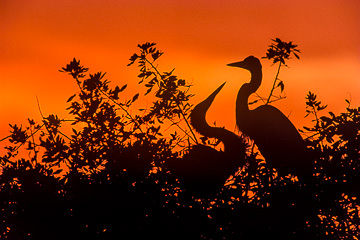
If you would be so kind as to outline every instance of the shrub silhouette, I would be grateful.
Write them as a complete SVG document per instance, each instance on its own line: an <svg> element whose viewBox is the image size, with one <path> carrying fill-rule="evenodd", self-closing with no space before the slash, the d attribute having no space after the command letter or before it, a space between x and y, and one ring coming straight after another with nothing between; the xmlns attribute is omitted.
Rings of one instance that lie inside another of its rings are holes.
<svg viewBox="0 0 360 240"><path fill-rule="evenodd" d="M182 184L182 179L168 168L168 162L188 157L189 148L200 143L221 153L218 141L196 134L189 121L189 115L193 107L191 103L191 85L185 80L174 75L174 70L161 73L156 62L163 54L153 42L138 45L139 52L130 57L130 65L137 63L139 70L139 83L146 88L145 96L154 93L152 106L148 109L134 109L133 103L142 97L137 93L129 100L122 100L127 85L113 87L102 72L88 74L89 69L81 65L79 60L74 59L60 71L71 75L80 90L68 99L68 110L73 119L65 120L54 114L44 116L40 124L29 118L27 126L10 125L10 135L1 141L7 140L6 153L0 159L2 171L0 178L0 235L2 239L103 239L156 237L160 239L347 239L356 239L360 231L359 220L360 150L360 108L352 108L349 101L345 112L338 115L330 112L328 116L319 114L326 108L311 91L306 98L308 116L314 116L314 126L302 129L307 144L316 158L313 182L305 185L293 176L279 177L256 152L251 141L240 135L250 145L239 169L222 188L197 196L198 189ZM282 59L277 53L294 45L274 38L266 57L279 63L279 69L289 57L285 51ZM284 82L279 80L277 74L270 95L263 100L269 104L275 88L284 88ZM63 132L61 126L69 123L73 127L71 133ZM19 151L27 152L27 158L19 156Z"/></svg>

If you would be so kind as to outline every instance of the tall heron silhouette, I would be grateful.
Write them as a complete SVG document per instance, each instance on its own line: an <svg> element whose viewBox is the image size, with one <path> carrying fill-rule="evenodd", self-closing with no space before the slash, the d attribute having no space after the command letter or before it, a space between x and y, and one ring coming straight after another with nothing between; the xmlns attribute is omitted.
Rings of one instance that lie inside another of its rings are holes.
<svg viewBox="0 0 360 240"><path fill-rule="evenodd" d="M290 173L294 174L303 179L307 178L311 176L312 159L308 156L308 152L305 144L301 136L295 127L287 117L278 109L270 105L262 105L250 111L248 104L248 99L251 94L257 91L261 84L262 80L262 66L260 60L254 56L250 56L241 61L228 64L228 66L239 67L250 71L251 75L251 81L242 85L238 93L236 101L236 123L239 130L254 140L255 143L269 165L277 169L280 175L286 175Z"/></svg>
<svg viewBox="0 0 360 240"><path fill-rule="evenodd" d="M233 175L245 161L246 144L243 139L234 133L224 128L210 126L206 120L206 113L217 95L226 83L224 83L203 101L195 106L190 115L190 123L197 132L204 136L211 138L215 138L222 142L224 146L224 151L218 151L211 147L199 144L192 146L188 153L181 159L176 159L172 161L168 161L167 165L172 172L179 176L181 182L188 187L200 194L212 192L222 186L232 173Z"/></svg>

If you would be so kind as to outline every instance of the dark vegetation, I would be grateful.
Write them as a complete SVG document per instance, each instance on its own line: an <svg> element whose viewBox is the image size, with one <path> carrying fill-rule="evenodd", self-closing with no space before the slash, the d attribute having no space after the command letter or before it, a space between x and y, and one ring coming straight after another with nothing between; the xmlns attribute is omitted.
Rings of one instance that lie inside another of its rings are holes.
<svg viewBox="0 0 360 240"><path fill-rule="evenodd" d="M337 116L333 112L323 113L326 108L311 91L306 97L306 112L313 120L313 127L304 127L301 131L314 157L313 180L309 185L296 180L296 176L279 177L274 169L270 169L257 153L251 140L244 136L245 159L240 159L244 162L220 190L208 192L182 183L180 177L171 172L166 163L175 159L188 158L189 148L198 143L220 149L217 139L209 139L194 132L189 121L189 115L193 106L190 102L192 96L190 83L174 75L174 71L160 72L157 61L163 54L152 42L138 45L139 51L130 58L130 65L137 64L139 68L139 84L146 89L146 95L153 97L153 105L147 109L133 109L134 102L143 97L136 94L128 100L123 100L122 94L126 91L126 85L113 87L102 72L88 74L88 70L75 58L61 70L72 77L79 88L78 92L68 99L68 111L73 118L67 121L56 115L44 116L39 123L29 118L27 126L10 125L10 135L4 139L6 154L0 157L2 171L0 177L0 239L144 239L149 236L158 239L357 239L360 234L359 204L360 168L360 108L352 108L348 99L345 111ZM280 65L270 95L264 99L258 96L254 102L262 101L267 104L283 98L284 82L278 79L280 69L293 53L298 59L299 52L294 44L274 39L265 57ZM64 133L61 127L65 124L72 124L72 133ZM202 186L209 189L216 186ZM274 95L279 90L279 96Z"/></svg>

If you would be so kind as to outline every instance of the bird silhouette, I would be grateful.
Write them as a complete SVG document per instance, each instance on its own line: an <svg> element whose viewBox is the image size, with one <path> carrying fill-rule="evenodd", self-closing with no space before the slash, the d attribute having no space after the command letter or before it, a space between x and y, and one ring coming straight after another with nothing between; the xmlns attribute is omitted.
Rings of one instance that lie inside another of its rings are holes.
<svg viewBox="0 0 360 240"><path fill-rule="evenodd" d="M194 129L199 133L204 136L217 139L223 143L224 147L224 151L229 155L233 156L237 156L244 153L244 140L234 133L224 128L210 126L206 120L206 114L209 108L214 100L216 96L224 86L226 82L221 85L206 99L202 102L196 105L192 111L190 115L190 122Z"/></svg>
<svg viewBox="0 0 360 240"><path fill-rule="evenodd" d="M200 144L195 145L190 148L189 153L182 158L168 161L167 165L174 174L179 177L180 181L187 188L198 194L211 193L223 186L226 180L230 175L235 173L242 164L244 164L246 145L242 138L230 131L223 128L210 126L206 120L206 113L217 95L225 84L223 82L210 96L200 103L195 106L190 115L190 123L196 131L204 136L211 138L215 138L222 142L224 146L224 151L218 151L211 147Z"/></svg>
<svg viewBox="0 0 360 240"><path fill-rule="evenodd" d="M280 175L286 175L290 173L297 175L300 178L307 178L311 175L312 159L308 156L308 152L305 144L301 136L295 127L287 117L278 109L270 105L262 105L250 111L248 104L248 97L260 87L262 80L262 66L259 59L253 56L249 56L242 61L228 64L228 66L239 67L250 71L251 75L251 81L242 85L238 93L236 101L236 122L238 129L256 142L255 143L268 164L276 169Z"/></svg>

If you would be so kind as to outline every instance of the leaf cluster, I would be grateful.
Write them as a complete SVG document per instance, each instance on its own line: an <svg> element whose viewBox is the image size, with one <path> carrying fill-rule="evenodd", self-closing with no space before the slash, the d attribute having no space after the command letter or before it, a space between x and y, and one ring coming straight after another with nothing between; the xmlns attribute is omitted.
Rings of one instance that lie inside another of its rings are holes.
<svg viewBox="0 0 360 240"><path fill-rule="evenodd" d="M290 59L291 55L294 55L297 59L301 59L300 58L298 54L301 51L297 49L298 45L294 45L292 41L288 42L285 42L278 38L276 38L271 40L274 42L268 47L265 58L266 58L273 61L273 65L274 64L278 62L286 66L285 61L286 60Z"/></svg>
<svg viewBox="0 0 360 240"><path fill-rule="evenodd" d="M137 78L140 78L139 84L143 84L147 90L145 96L155 90L155 100L150 108L143 118L144 121L153 121L155 120L162 124L166 121L170 121L172 125L176 125L184 135L187 138L194 142L197 142L196 137L189 123L188 118L192 106L189 102L189 99L194 95L188 92L191 86L185 80L174 75L174 69L168 72L162 72L158 69L157 62L164 53L156 48L156 44L147 42L147 43L138 45L140 52L131 55L129 66L137 62L140 73ZM180 123L185 121L185 127ZM176 131L173 136L178 137ZM179 142L182 142L181 137Z"/></svg>
<svg viewBox="0 0 360 240"><path fill-rule="evenodd" d="M299 55L300 51L296 48L299 47L291 42L293 41L287 42L283 41L279 38L276 38L271 40L274 42L270 45L269 44L266 54L266 56L261 58L272 60L273 64L279 63L277 72L271 89L268 97L267 98L257 95L257 99L253 103L257 102L259 100L266 104L270 104L276 101L286 98L284 94L285 85L283 80L279 78L280 71L282 66L289 67L286 64L286 60L289 60L293 54L297 59L300 59ZM280 88L280 94L276 95L273 90ZM272 98L276 98L273 101Z"/></svg>
<svg viewBox="0 0 360 240"><path fill-rule="evenodd" d="M360 181L360 108L351 108L349 100L345 100L348 105L346 111L337 115L332 112L328 112L328 116L320 114L327 106L322 104L317 98L316 94L309 92L306 98L307 116L314 116L313 122L315 123L313 127L304 127L303 133L308 136L306 142L311 149L316 160L315 165L315 173L319 187L328 190L319 193L321 205L319 217L319 225L323 228L326 235L335 236L335 239L347 239L353 236L358 236L360 232L359 223L360 216L359 211L359 201L360 197L358 189Z"/></svg>
<svg viewBox="0 0 360 240"><path fill-rule="evenodd" d="M350 108L350 101L346 100L348 106L345 112L337 115L330 111L328 116L318 116L320 111L325 109L327 105L321 105L321 101L318 101L315 94L310 92L307 96L307 116L311 113L314 117L315 127L304 127L305 132L309 135L307 139L309 145L319 153L324 165L323 168L328 175L332 175L333 180L342 181L345 179L349 180L348 177L353 177L358 178L359 174L357 172L360 166L360 108Z"/></svg>

